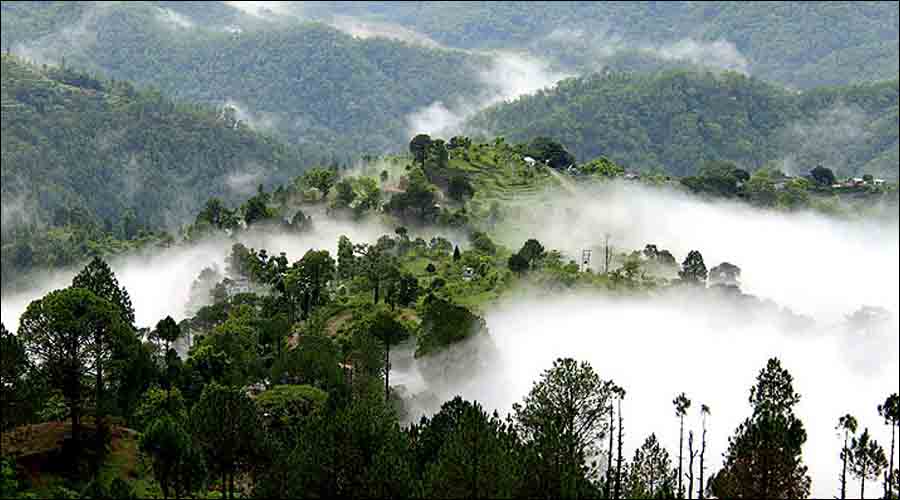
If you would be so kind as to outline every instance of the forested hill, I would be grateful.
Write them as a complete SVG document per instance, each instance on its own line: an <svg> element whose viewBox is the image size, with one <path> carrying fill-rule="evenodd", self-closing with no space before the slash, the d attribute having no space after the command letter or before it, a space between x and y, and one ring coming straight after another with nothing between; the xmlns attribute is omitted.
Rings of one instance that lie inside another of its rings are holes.
<svg viewBox="0 0 900 500"><path fill-rule="evenodd" d="M168 3L128 2L116 4L51 3L45 6L3 2L3 45L26 57L71 65L140 84L151 84L174 97L213 105L233 104L250 125L294 143L316 143L348 154L392 151L409 139L407 115L438 101L452 103L456 97L477 95L485 89L476 72L488 60L461 52L431 49L384 39L358 39L322 24L304 22L294 18L264 22L221 3L204 6Z"/></svg>
<svg viewBox="0 0 900 500"><path fill-rule="evenodd" d="M681 56L707 64L710 58L725 58L731 64L739 63L753 76L800 88L881 80L895 77L898 73L898 40L900 36L900 9L895 2L576 2L315 2L312 11L357 16L394 23L415 29L446 45L466 48L525 47L595 69L617 53L638 47L666 59ZM725 42L734 50L728 50L716 41Z"/></svg>
<svg viewBox="0 0 900 500"><path fill-rule="evenodd" d="M102 81L76 71L33 66L9 55L2 55L2 187L4 240L11 231L39 223L57 225L97 223L110 228L126 220L130 226L127 233L136 233L140 227L160 228L180 225L185 215L193 214L210 195L235 200L255 191L258 183L283 182L301 172L306 165L323 160L318 154L307 154L255 133L229 114L193 104L176 103L154 91L138 91L130 83Z"/></svg>
<svg viewBox="0 0 900 500"><path fill-rule="evenodd" d="M804 93L794 93L736 73L713 74L677 70L651 75L612 73L562 81L556 88L488 109L472 119L470 126L522 142L538 135L558 139L582 161L602 155L636 170L661 169L676 175L689 175L706 160L729 160L751 170L776 161L778 168L803 173L820 163L842 175L866 173L896 178L898 174L898 81L811 90Z"/></svg>

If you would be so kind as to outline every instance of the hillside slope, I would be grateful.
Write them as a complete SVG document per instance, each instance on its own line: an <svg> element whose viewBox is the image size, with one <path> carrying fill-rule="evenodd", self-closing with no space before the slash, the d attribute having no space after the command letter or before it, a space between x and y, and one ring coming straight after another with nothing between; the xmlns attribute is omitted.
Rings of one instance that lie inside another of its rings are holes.
<svg viewBox="0 0 900 500"><path fill-rule="evenodd" d="M895 78L899 70L900 10L895 2L559 2L324 2L314 4L309 15L341 14L392 23L415 29L445 45L469 48L526 47L593 70L607 63L615 53L641 47L662 59L683 58L708 64L712 58L730 64L737 64L754 76L800 88L808 88L821 85L838 85Z"/></svg>
<svg viewBox="0 0 900 500"><path fill-rule="evenodd" d="M3 2L3 46L34 60L68 64L139 84L151 84L172 97L219 106L230 103L249 124L291 142L322 144L345 154L394 150L407 139L407 116L436 101L451 102L459 97L477 95L485 89L477 74L489 61L463 52L431 49L384 39L358 39L323 24L307 23L294 19L264 21L220 3L211 3L206 11L195 3L132 2L107 4L77 3L37 5Z"/></svg>
<svg viewBox="0 0 900 500"><path fill-rule="evenodd" d="M257 183L283 182L301 172L304 166L319 160L317 155L308 155L255 133L229 115L195 105L176 103L153 91L138 91L129 83L104 81L70 70L35 67L11 56L2 56L2 187L4 236L21 223L62 225L75 220L96 222L111 227L127 218L138 226L177 227L186 215L193 214L210 195L235 200L255 190Z"/></svg>
<svg viewBox="0 0 900 500"><path fill-rule="evenodd" d="M804 173L820 162L843 175L869 173L896 178L898 126L898 81L847 87L821 88L804 93L791 93L766 83L734 73L720 75L683 71L670 71L653 76L615 73L562 81L557 88L488 109L470 120L471 129L488 131L521 142L540 135L558 139L582 161L602 155L632 168L646 170L661 169L675 175L689 175L706 160L728 159L751 170L771 161L782 162L781 168Z"/></svg>

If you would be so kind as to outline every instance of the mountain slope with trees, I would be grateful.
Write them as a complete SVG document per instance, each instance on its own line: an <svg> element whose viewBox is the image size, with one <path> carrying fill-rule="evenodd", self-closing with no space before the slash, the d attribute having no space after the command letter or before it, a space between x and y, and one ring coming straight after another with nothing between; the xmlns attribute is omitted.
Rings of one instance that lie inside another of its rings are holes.
<svg viewBox="0 0 900 500"><path fill-rule="evenodd" d="M25 56L61 62L141 85L151 85L176 98L218 106L232 105L249 125L293 143L315 143L342 152L346 161L352 154L392 151L407 138L407 115L438 101L453 102L457 97L479 95L485 88L477 74L490 60L463 52L425 48L382 38L358 39L325 25L289 18L263 21L216 1L204 17L202 6L160 2L148 3L35 5L3 2L4 47Z"/></svg>
<svg viewBox="0 0 900 500"><path fill-rule="evenodd" d="M677 70L651 75L615 73L565 80L555 88L490 108L474 117L469 124L475 130L486 130L519 142L538 136L549 136L561 142L581 161L603 155L630 168L648 171L659 169L675 175L690 175L707 160L731 160L749 171L784 159L801 173L821 164L844 176L866 173L896 178L898 138L898 80L845 87L825 87L798 94L736 73L714 74ZM790 165L778 165L790 171Z"/></svg>
<svg viewBox="0 0 900 500"><path fill-rule="evenodd" d="M730 56L746 59L746 69L751 75L799 88L808 88L821 85L840 85L894 78L900 69L897 49L900 38L900 10L894 2L556 2L324 2L313 7L311 14L323 16L334 13L393 23L415 29L448 46L471 48L531 48L537 52L593 69L611 55L603 50L626 51L638 47L667 48L686 40L709 44L722 40L733 45L737 53ZM561 50L555 50L554 40L564 39Z"/></svg>
<svg viewBox="0 0 900 500"><path fill-rule="evenodd" d="M256 190L257 184L283 182L300 174L307 165L323 160L320 155L305 152L257 134L229 114L206 107L172 101L156 91L138 91L130 83L103 80L70 69L44 68L28 64L12 56L2 55L2 186L4 242L28 240L30 235L51 237L49 227L94 227L99 231L110 231L126 241L140 236L143 228L152 230L178 228L185 218L194 214L206 198L216 196L235 201ZM30 252L23 248L21 258L28 261ZM59 237L68 240L72 235L71 231Z"/></svg>

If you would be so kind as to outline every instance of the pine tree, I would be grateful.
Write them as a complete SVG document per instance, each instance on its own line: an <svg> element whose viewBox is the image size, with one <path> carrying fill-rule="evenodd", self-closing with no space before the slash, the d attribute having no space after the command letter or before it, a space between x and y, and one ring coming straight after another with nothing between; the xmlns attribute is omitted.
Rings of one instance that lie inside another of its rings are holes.
<svg viewBox="0 0 900 500"><path fill-rule="evenodd" d="M888 397L883 405L878 406L879 415L884 418L885 424L891 426L891 443L888 472L886 477L885 486L885 498L891 497L891 490L896 481L894 463L896 434L897 428L900 428L900 395L895 393Z"/></svg>
<svg viewBox="0 0 900 500"><path fill-rule="evenodd" d="M691 402L683 392L673 402L674 407L675 405L676 415L680 421L679 461L678 470L678 498L684 498L683 477L683 459L684 437L684 419L691 404Z"/></svg>
<svg viewBox="0 0 900 500"><path fill-rule="evenodd" d="M802 462L802 447L808 437L803 425L793 411L801 396L793 391L793 378L777 359L771 359L758 376L756 385L751 389L749 401L754 413L740 425L730 440L722 470L710 481L713 494L721 498L757 498L792 499L808 497L811 481Z"/></svg>
<svg viewBox="0 0 900 500"><path fill-rule="evenodd" d="M844 444L840 455L842 462L841 489L840 497L842 500L846 499L847 473L848 464L851 459L851 454L849 446L850 435L857 433L857 420L853 416L848 414L839 419L839 423L836 429L844 433Z"/></svg>
<svg viewBox="0 0 900 500"><path fill-rule="evenodd" d="M861 489L860 498L865 498L865 486L867 479L877 479L887 466L887 460L883 448L879 445L877 441L871 439L868 429L865 429L862 435L858 438L852 438L850 449L850 468L853 475L859 479L861 484Z"/></svg>

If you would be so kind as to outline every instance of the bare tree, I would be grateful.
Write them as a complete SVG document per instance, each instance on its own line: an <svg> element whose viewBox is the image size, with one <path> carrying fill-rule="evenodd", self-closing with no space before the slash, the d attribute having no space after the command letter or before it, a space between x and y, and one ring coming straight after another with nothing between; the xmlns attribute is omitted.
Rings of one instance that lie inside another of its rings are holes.
<svg viewBox="0 0 900 500"><path fill-rule="evenodd" d="M702 442L700 456L700 461L698 499L704 500L705 494L705 486L704 482L705 476L705 455L707 443L706 438L707 433L706 420L710 413L710 409L706 404L701 405L702 423Z"/></svg>

